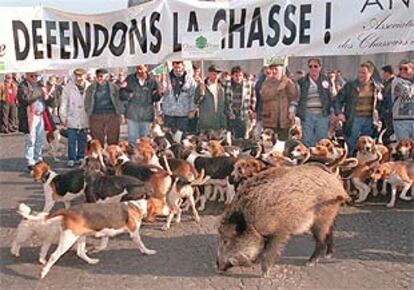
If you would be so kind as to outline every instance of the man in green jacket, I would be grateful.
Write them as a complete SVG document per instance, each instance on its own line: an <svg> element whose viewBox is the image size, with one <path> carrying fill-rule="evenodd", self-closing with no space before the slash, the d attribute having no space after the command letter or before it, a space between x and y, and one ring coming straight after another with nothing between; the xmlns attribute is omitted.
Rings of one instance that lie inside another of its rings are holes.
<svg viewBox="0 0 414 290"><path fill-rule="evenodd" d="M195 103L199 109L199 127L200 131L223 129L227 129L227 122L229 110L228 107L229 105L226 99L224 89L219 80L219 75L222 71L212 64L208 69L208 76L205 82L199 84L195 94Z"/></svg>

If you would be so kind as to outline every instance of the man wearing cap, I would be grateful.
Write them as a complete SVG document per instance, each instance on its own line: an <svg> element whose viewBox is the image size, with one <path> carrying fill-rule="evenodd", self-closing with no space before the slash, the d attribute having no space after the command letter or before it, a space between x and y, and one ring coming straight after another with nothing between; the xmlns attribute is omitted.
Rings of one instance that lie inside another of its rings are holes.
<svg viewBox="0 0 414 290"><path fill-rule="evenodd" d="M158 81L154 78L149 76L148 71L148 67L145 65L137 65L135 73L128 76L125 82L121 84L120 96L122 101L127 102L125 116L128 120L128 140L130 144L135 145L138 138L140 138L148 135L150 125L154 118L155 113L154 104L161 99L160 88Z"/></svg>
<svg viewBox="0 0 414 290"><path fill-rule="evenodd" d="M183 132L188 132L189 120L195 117L195 111L194 96L196 88L196 85L191 76L184 69L183 61L173 61L172 63L173 69L171 70L166 78L166 83L162 101L162 110L164 117L165 126L171 128L175 128Z"/></svg>
<svg viewBox="0 0 414 290"><path fill-rule="evenodd" d="M92 138L99 140L104 147L106 137L108 145L117 144L119 140L122 108L119 98L119 88L108 80L108 71L105 69L96 69L96 82L93 83L87 88L85 98L85 108L86 112L89 117L89 125Z"/></svg>
<svg viewBox="0 0 414 290"><path fill-rule="evenodd" d="M26 73L26 77L20 84L17 91L17 97L19 105L18 109L19 131L25 134L24 139L24 153L27 164L28 171L31 172L35 163L36 163L42 160L42 147L45 136L45 120L47 120L47 115L48 111L46 108L46 102L48 99L48 95L46 90L42 84L38 79L38 73L34 72Z"/></svg>
<svg viewBox="0 0 414 290"><path fill-rule="evenodd" d="M196 90L195 101L199 108L199 127L200 131L223 129L227 129L228 107L228 102L225 98L224 88L219 81L219 75L221 71L215 65L211 65L208 69L208 76L204 83L200 83Z"/></svg>
<svg viewBox="0 0 414 290"><path fill-rule="evenodd" d="M85 100L85 94L88 84L85 79L86 77L86 70L82 69L75 69L73 73L73 79L63 88L60 107L60 115L63 125L67 128L68 136L68 161L67 163L68 167L73 167L76 162L80 164L84 157L85 146L87 139L87 130L89 126L89 119L86 113L84 104Z"/></svg>
<svg viewBox="0 0 414 290"><path fill-rule="evenodd" d="M297 102L298 96L297 89L293 81L284 74L284 62L276 60L269 65L269 74L263 83L260 91L262 106L261 117L264 129L272 129L278 134L278 138L282 140L286 140L288 136L288 132L293 122L294 103Z"/></svg>
<svg viewBox="0 0 414 290"><path fill-rule="evenodd" d="M400 140L406 138L414 139L414 64L412 61L404 60L400 62L399 69L399 74L392 83L392 110L394 130L397 140Z"/></svg>

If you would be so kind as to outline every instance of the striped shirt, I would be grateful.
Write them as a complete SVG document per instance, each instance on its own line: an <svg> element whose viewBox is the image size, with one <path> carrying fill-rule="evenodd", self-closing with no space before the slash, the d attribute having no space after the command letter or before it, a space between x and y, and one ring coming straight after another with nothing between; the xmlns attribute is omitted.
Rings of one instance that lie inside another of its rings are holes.
<svg viewBox="0 0 414 290"><path fill-rule="evenodd" d="M308 111L315 114L319 114L322 113L322 103L321 99L319 95L317 83L311 78L309 76L310 84L308 92L307 97L306 107Z"/></svg>
<svg viewBox="0 0 414 290"><path fill-rule="evenodd" d="M373 113L374 107L373 108L374 100L374 91L372 86L370 82L366 84L361 84L359 88L359 95L357 99L356 110L356 115L360 117L371 117Z"/></svg>

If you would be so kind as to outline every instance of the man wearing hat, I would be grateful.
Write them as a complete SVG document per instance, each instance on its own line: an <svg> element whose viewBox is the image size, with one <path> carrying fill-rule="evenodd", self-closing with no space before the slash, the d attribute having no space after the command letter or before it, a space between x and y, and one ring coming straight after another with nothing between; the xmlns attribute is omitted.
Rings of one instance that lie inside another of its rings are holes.
<svg viewBox="0 0 414 290"><path fill-rule="evenodd" d="M204 83L200 83L196 90L195 101L199 108L199 129L202 131L222 129L227 129L228 107L228 103L225 97L224 89L222 85L219 81L219 75L221 71L215 65L211 65L208 69L208 76Z"/></svg>
<svg viewBox="0 0 414 290"><path fill-rule="evenodd" d="M85 102L85 94L88 84L86 81L86 70L82 69L75 69L73 73L73 79L63 88L60 107L60 115L63 125L67 128L68 136L68 161L67 163L68 167L73 167L75 163L79 163L83 160L84 156L85 147L87 139L87 129L89 125L88 115L86 114L84 102Z"/></svg>
<svg viewBox="0 0 414 290"><path fill-rule="evenodd" d="M298 91L293 81L284 74L284 61L280 60L275 60L269 64L269 73L262 85L260 90L262 106L261 117L264 129L271 129L278 134L279 139L286 140L288 136L288 132L293 122L293 110L295 102L298 100Z"/></svg>
<svg viewBox="0 0 414 290"><path fill-rule="evenodd" d="M92 138L99 140L104 147L106 138L108 145L117 144L119 140L122 108L119 97L119 88L108 80L108 71L105 69L96 69L96 82L93 83L87 88L85 98L85 110L89 117L90 133L91 131Z"/></svg>
<svg viewBox="0 0 414 290"><path fill-rule="evenodd" d="M406 138L414 139L414 62L407 60L400 61L399 70L399 74L392 83L392 110L394 130L397 140L400 140Z"/></svg>

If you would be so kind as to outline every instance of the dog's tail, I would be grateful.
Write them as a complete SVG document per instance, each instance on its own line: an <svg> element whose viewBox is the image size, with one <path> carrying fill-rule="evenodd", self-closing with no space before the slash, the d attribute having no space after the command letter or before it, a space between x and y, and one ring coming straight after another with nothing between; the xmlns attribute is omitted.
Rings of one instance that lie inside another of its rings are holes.
<svg viewBox="0 0 414 290"><path fill-rule="evenodd" d="M205 184L210 178L210 176L205 176L205 171L206 170L202 169L198 177L193 181L191 183L192 186L200 186Z"/></svg>
<svg viewBox="0 0 414 290"><path fill-rule="evenodd" d="M35 215L31 214L31 208L25 204L24 203L20 203L17 210L17 213L23 217L24 219L36 221L34 220L44 220L48 214L49 213L42 213Z"/></svg>
<svg viewBox="0 0 414 290"><path fill-rule="evenodd" d="M165 154L163 154L163 157L162 155L164 162L166 171L171 175L172 175L172 172L168 162L168 160Z"/></svg>
<svg viewBox="0 0 414 290"><path fill-rule="evenodd" d="M379 135L378 138L377 144L379 144L383 145L383 137L385 133L387 130L387 128L386 128L382 130Z"/></svg>

